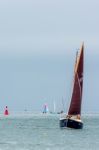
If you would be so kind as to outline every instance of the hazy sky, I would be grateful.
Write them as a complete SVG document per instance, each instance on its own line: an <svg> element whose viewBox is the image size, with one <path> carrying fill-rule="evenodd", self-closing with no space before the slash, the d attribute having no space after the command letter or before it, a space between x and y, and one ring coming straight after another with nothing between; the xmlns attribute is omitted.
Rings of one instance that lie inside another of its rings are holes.
<svg viewBox="0 0 99 150"><path fill-rule="evenodd" d="M42 110L43 103L48 103L50 110L53 110L53 101L55 101L57 110L58 111L62 109L62 98L63 96L66 112L70 101L71 91L72 88L73 70L75 59L75 54L77 50L81 45L83 40L85 44L85 61L84 84L83 102L82 109L83 112L99 112L99 91L98 93L99 86L98 82L99 74L98 65L99 67L99 41L98 43L99 35L99 1L97 0L55 0L0 0L0 112L4 109L5 105L8 105L10 110L22 110L26 109L31 110Z"/></svg>

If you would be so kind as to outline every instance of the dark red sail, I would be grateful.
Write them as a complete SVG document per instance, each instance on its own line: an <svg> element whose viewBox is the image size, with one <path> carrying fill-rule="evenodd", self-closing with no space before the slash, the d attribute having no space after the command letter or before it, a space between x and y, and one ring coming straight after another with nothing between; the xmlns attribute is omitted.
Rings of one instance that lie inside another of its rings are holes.
<svg viewBox="0 0 99 150"><path fill-rule="evenodd" d="M82 46L80 50L79 56L77 57L74 73L74 80L73 91L71 100L70 107L68 113L68 115L77 115L79 114L80 116L81 112L81 107L82 97L83 83L83 68L84 54L84 44L82 44Z"/></svg>

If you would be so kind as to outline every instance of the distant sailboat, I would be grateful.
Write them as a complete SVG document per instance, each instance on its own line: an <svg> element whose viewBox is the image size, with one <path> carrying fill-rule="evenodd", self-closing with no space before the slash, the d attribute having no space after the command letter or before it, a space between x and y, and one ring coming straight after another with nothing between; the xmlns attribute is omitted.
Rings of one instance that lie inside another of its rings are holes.
<svg viewBox="0 0 99 150"><path fill-rule="evenodd" d="M49 113L53 114L56 114L56 104L54 100L53 102L53 111Z"/></svg>
<svg viewBox="0 0 99 150"><path fill-rule="evenodd" d="M74 70L74 76L73 91L70 105L68 113L68 115L62 118L60 118L60 127L67 127L72 128L79 129L83 128L83 123L81 119L81 105L82 99L83 83L83 69L84 53L84 44L82 44L79 55L77 52L75 67Z"/></svg>
<svg viewBox="0 0 99 150"><path fill-rule="evenodd" d="M49 112L48 105L46 104L44 104L43 109L43 113L48 113Z"/></svg>
<svg viewBox="0 0 99 150"><path fill-rule="evenodd" d="M8 107L6 106L4 113L4 115L9 115Z"/></svg>
<svg viewBox="0 0 99 150"><path fill-rule="evenodd" d="M56 104L54 100L53 105L54 113L56 113Z"/></svg>

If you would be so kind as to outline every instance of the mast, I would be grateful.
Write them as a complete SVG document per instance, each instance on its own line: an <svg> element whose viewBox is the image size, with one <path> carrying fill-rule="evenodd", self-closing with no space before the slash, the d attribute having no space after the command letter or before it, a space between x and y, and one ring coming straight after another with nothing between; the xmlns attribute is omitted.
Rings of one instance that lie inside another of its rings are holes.
<svg viewBox="0 0 99 150"><path fill-rule="evenodd" d="M56 111L56 107L55 100L53 104L54 106L54 114Z"/></svg>
<svg viewBox="0 0 99 150"><path fill-rule="evenodd" d="M74 76L73 91L71 100L70 107L68 113L68 115L77 115L79 114L80 116L81 112L81 105L82 99L83 83L83 69L84 53L84 42L81 47L79 55L77 52L76 57L76 61L74 71Z"/></svg>

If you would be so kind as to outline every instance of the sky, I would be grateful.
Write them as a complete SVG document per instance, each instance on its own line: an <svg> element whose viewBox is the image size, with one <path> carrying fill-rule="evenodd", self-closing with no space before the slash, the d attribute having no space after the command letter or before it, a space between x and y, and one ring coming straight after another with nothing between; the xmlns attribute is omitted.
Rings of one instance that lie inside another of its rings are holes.
<svg viewBox="0 0 99 150"><path fill-rule="evenodd" d="M56 107L56 111L60 111L63 107L62 100L63 102L65 111L67 112L69 105L71 97L72 90L73 70L75 60L75 56L76 52L80 47L82 42L84 41L85 49L84 74L84 86L82 108L82 112L87 113L91 112L95 113L99 113L99 91L98 93L99 86L98 82L99 72L98 68L99 64L99 41L98 43L99 35L98 31L99 25L99 0L76 0L72 1L66 0L12 0L0 0L0 112L3 111L5 106L7 105L11 111L27 110L38 111L42 111L43 106L44 102L48 104L50 111L53 111L53 104L55 101Z"/></svg>

